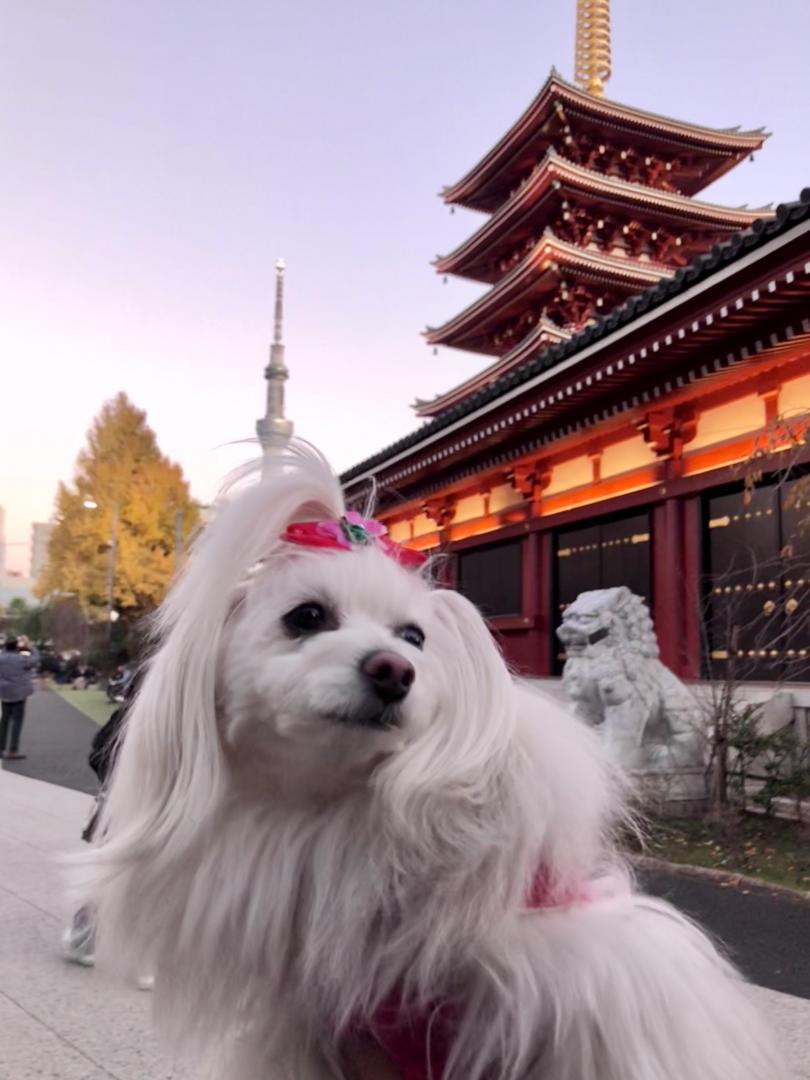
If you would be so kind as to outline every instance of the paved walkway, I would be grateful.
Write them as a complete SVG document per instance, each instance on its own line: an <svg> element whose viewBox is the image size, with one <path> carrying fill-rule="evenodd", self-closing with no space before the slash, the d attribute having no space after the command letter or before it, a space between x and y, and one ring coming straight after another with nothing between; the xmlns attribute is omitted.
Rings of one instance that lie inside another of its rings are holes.
<svg viewBox="0 0 810 1080"><path fill-rule="evenodd" d="M91 742L99 727L96 723L53 691L39 689L28 700L20 748L27 756L25 760L4 762L3 767L14 774L40 779L87 793L95 793L98 785L95 775L87 763Z"/></svg>
<svg viewBox="0 0 810 1080"><path fill-rule="evenodd" d="M158 1047L149 1016L150 995L109 979L98 971L67 964L60 957L59 938L72 912L65 896L59 858L83 846L78 838L91 802L86 794L20 776L4 769L0 773L0 1045L0 1079L5 1080L177 1080L191 1080L192 1073L173 1068Z"/></svg>

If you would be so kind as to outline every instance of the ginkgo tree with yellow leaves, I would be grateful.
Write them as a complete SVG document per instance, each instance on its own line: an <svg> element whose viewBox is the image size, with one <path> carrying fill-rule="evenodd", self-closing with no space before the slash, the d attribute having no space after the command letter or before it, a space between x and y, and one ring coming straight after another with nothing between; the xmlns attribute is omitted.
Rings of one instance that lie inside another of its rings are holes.
<svg viewBox="0 0 810 1080"><path fill-rule="evenodd" d="M49 544L47 565L35 588L38 596L74 595L90 617L104 618L110 598L116 613L130 619L150 611L162 601L175 571L178 540L183 548L199 523L199 507L193 500L180 466L171 461L160 451L155 434L148 425L145 412L135 407L124 392L104 404L88 432L86 446L78 455L72 484L60 483L56 494L55 523Z"/></svg>

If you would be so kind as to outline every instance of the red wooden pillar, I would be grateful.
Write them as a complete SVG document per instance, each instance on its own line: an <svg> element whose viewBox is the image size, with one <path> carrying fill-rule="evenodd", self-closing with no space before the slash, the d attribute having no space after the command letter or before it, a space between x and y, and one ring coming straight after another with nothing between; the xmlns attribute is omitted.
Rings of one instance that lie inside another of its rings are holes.
<svg viewBox="0 0 810 1080"><path fill-rule="evenodd" d="M443 588L456 590L458 586L458 553L452 550L445 550L439 556L435 565L434 575L436 583Z"/></svg>
<svg viewBox="0 0 810 1080"><path fill-rule="evenodd" d="M556 630L558 623L558 614L555 607L554 571L554 534L549 529L539 535L539 575L541 600L539 630L540 658L539 675L552 676L555 670L554 660L557 650Z"/></svg>
<svg viewBox="0 0 810 1080"><path fill-rule="evenodd" d="M528 658L527 673L537 676L548 676L551 672L549 640L549 615L551 604L551 533L529 532L524 541L522 572L522 615L527 624L528 640L526 654Z"/></svg>
<svg viewBox="0 0 810 1080"><path fill-rule="evenodd" d="M541 654L538 623L540 618L541 586L539 576L539 559L538 538L536 533L530 532L525 537L523 542L522 573L522 616L527 628L523 651L524 658L524 670L531 675L539 675L540 658Z"/></svg>
<svg viewBox="0 0 810 1080"><path fill-rule="evenodd" d="M537 533L531 532L524 538L522 558L522 612L523 616L532 620L532 625L540 613L539 548Z"/></svg>
<svg viewBox="0 0 810 1080"><path fill-rule="evenodd" d="M653 590L655 613L655 626L662 662L677 674L681 675L681 641L683 604L680 578L680 505L676 499L669 499L654 507L652 516L653 562Z"/></svg>
<svg viewBox="0 0 810 1080"><path fill-rule="evenodd" d="M682 509L683 622L683 658L681 676L685 678L699 678L701 674L701 660L703 648L702 635L702 606L703 600L701 592L702 558L702 505L699 495L683 500Z"/></svg>
<svg viewBox="0 0 810 1080"><path fill-rule="evenodd" d="M672 498L654 507L652 518L653 558L653 582L656 630L662 662L680 677L695 678L700 674L699 574L700 570L700 508L698 499L682 500Z"/></svg>

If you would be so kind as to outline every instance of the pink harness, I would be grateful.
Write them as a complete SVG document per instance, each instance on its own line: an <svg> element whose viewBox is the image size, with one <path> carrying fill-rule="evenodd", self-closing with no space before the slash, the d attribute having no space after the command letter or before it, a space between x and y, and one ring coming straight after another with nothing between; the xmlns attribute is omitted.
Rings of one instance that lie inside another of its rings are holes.
<svg viewBox="0 0 810 1080"><path fill-rule="evenodd" d="M374 1040L397 1072L400 1080L443 1080L457 1025L457 1010L450 1004L439 1004L423 1012L405 1012L400 998L394 994L379 1007L366 1028L355 1028L356 1033ZM547 872L541 870L535 877L526 901L527 910L562 908L577 903L588 902L592 897L588 889L570 890L562 894L550 889Z"/></svg>

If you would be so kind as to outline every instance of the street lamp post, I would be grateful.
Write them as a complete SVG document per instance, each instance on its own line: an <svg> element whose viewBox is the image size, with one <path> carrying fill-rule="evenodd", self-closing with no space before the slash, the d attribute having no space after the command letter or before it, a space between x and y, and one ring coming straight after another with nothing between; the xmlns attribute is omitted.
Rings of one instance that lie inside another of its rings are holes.
<svg viewBox="0 0 810 1080"><path fill-rule="evenodd" d="M114 606L114 590L117 547L117 537L119 513L119 507L116 501L112 506L110 545L110 555L108 569L107 608L107 626L106 631L108 652L111 644L113 623L115 619ZM98 503L93 499L88 497L83 502L83 506L90 511L98 508Z"/></svg>
<svg viewBox="0 0 810 1080"><path fill-rule="evenodd" d="M112 635L114 603L114 589L117 548L118 513L118 504L114 502L112 509L110 549L110 556L108 572L108 593L107 616L107 635L108 651L111 644Z"/></svg>
<svg viewBox="0 0 810 1080"><path fill-rule="evenodd" d="M178 506L175 510L175 577L179 570L183 544L183 509Z"/></svg>
<svg viewBox="0 0 810 1080"><path fill-rule="evenodd" d="M117 539L119 520L119 502L113 502L111 513L110 555L108 569L107 596L107 638L108 650L111 644L113 623L117 620L118 614L114 608L114 593L117 552ZM175 575L179 570L183 547L183 536L184 514L182 506L175 506ZM83 507L90 510L98 509L99 504L91 497L83 499Z"/></svg>

